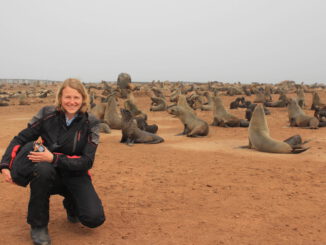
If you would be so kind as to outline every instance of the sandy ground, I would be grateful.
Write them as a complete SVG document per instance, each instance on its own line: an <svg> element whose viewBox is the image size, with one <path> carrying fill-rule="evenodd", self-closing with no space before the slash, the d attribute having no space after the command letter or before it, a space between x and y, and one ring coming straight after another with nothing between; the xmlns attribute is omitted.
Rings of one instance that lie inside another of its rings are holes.
<svg viewBox="0 0 326 245"><path fill-rule="evenodd" d="M71 224L67 222L61 196L52 196L50 207L51 217L49 225L52 244L91 245L186 245L253 244L293 244L297 245L326 244L326 128L313 130L288 127L287 108L271 108L272 114L267 117L272 137L282 140L299 133L304 139L311 139L309 150L301 154L273 154L238 148L247 144L247 128L223 128L210 126L209 137L197 138L190 138L175 135L183 130L182 122L165 112L149 112L150 98L145 96L136 98L136 103L148 116L149 123L156 123L159 127L158 134L165 139L164 143L153 145L138 144L131 147L120 143L121 131L113 130L111 134L102 134L92 172L94 184L103 202L107 220L100 228L90 229L78 224ZM31 244L28 226L26 222L27 205L29 197L29 189L5 183L1 177L0 206L0 244L13 245ZM18 106L0 107L0 151L1 155L13 136L26 126L27 122L40 107L52 103L51 99L44 99L42 104L38 102L42 99L35 99L31 106ZM198 112L198 116L211 124L213 117L211 112ZM244 117L244 109L230 110L236 115ZM223 96L225 106L236 97ZM311 94L306 94L306 101L311 105ZM321 99L326 102L326 93L321 93ZM312 115L313 111L305 110L307 114ZM246 97L252 101L254 97Z"/></svg>

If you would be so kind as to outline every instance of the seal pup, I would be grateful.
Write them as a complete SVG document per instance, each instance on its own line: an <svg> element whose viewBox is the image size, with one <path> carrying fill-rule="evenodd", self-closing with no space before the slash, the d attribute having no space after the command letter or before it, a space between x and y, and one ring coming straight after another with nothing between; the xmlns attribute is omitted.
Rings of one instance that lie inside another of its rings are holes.
<svg viewBox="0 0 326 245"><path fill-rule="evenodd" d="M230 103L230 109L237 109L238 107L243 108L248 108L248 107L251 103L250 101L246 101L244 97L237 97L235 100Z"/></svg>
<svg viewBox="0 0 326 245"><path fill-rule="evenodd" d="M136 120L133 117L131 112L125 109L121 109L122 121L122 137L120 141L120 143L126 143L127 145L131 145L135 143L155 144L159 143L164 142L163 138L155 134L144 131L138 128Z"/></svg>
<svg viewBox="0 0 326 245"><path fill-rule="evenodd" d="M158 126L155 124L149 125L147 122L147 118L140 117L136 116L135 118L137 123L138 128L144 131L145 131L155 134L158 130Z"/></svg>
<svg viewBox="0 0 326 245"><path fill-rule="evenodd" d="M298 104L296 99L289 99L288 110L288 114L290 125L290 126L295 127L293 126L302 127L307 127L313 129L317 129L319 124L319 120L315 117L309 116L305 114L305 113Z"/></svg>
<svg viewBox="0 0 326 245"><path fill-rule="evenodd" d="M169 109L169 113L178 117L183 124L184 126L184 131L178 135L187 135L188 137L192 137L207 136L209 131L209 127L207 122L199 118L194 114L189 111L185 108L181 106L174 106L170 108Z"/></svg>
<svg viewBox="0 0 326 245"><path fill-rule="evenodd" d="M241 97L237 97L235 100L230 103L230 109L237 109L239 107L240 101L243 99Z"/></svg>
<svg viewBox="0 0 326 245"><path fill-rule="evenodd" d="M243 99L241 99L239 104L238 107L241 108L247 108L252 104L251 101L247 100L246 101L244 97L241 98Z"/></svg>
<svg viewBox="0 0 326 245"><path fill-rule="evenodd" d="M248 130L249 140L249 148L254 148L259 151L273 153L300 153L305 151L310 148L304 148L303 144L307 142L302 143L301 137L297 135L291 137L283 141L276 140L270 137L269 129L263 108L264 107L260 104L256 106L256 107L253 113L249 126Z"/></svg>

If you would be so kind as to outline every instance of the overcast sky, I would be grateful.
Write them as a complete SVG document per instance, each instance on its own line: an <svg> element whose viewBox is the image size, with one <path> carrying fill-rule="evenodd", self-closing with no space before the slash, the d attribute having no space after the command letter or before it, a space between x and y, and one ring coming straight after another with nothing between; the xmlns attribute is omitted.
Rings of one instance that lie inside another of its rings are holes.
<svg viewBox="0 0 326 245"><path fill-rule="evenodd" d="M0 0L0 78L14 78L64 80L69 77L76 77L86 82L114 81L120 72L128 72L134 81L145 81L160 80L204 82L211 81L236 82L278 82L284 80L293 80L299 83L326 82L326 1L320 0L165 0Z"/></svg>

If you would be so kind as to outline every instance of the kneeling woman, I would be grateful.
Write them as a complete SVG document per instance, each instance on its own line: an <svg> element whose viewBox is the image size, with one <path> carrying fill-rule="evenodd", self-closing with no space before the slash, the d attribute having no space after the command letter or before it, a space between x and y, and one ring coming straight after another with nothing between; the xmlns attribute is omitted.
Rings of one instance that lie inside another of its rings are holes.
<svg viewBox="0 0 326 245"><path fill-rule="evenodd" d="M27 222L31 225L31 236L34 244L51 244L47 228L49 220L49 200L51 194L59 194L64 197L63 204L67 212L68 221L75 223L80 222L85 226L93 228L99 226L105 221L105 217L102 204L92 184L88 171L92 167L99 139L99 121L87 113L89 97L83 84L78 79L66 79L57 92L56 105L43 107L32 119L26 128L13 138L4 154L0 164L0 168L6 181L24 186L30 183L30 198L28 208ZM40 136L44 147L38 148L34 143Z"/></svg>

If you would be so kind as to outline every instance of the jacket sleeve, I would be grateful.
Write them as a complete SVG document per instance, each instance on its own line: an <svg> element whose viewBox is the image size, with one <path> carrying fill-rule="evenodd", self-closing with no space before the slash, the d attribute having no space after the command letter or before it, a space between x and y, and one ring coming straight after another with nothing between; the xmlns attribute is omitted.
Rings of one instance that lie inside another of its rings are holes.
<svg viewBox="0 0 326 245"><path fill-rule="evenodd" d="M16 156L20 148L29 142L34 141L40 136L41 128L41 120L38 120L32 125L22 130L18 135L13 138L6 150L2 158L0 165L0 170L5 168L7 169L11 169L11 167L12 163Z"/></svg>
<svg viewBox="0 0 326 245"><path fill-rule="evenodd" d="M34 141L41 135L42 125L42 119L45 115L49 113L54 112L55 108L54 106L45 106L38 111L29 122L26 129L22 130L18 135L13 138L6 150L4 154L0 163L0 170L4 168L11 169L11 167L12 163L16 156L20 148L24 145L29 142Z"/></svg>
<svg viewBox="0 0 326 245"><path fill-rule="evenodd" d="M67 155L60 153L53 152L54 156L53 161L53 166L71 171L86 171L92 168L95 157L95 155L99 141L99 120L93 120L88 123L90 123L88 132L87 137L87 142L84 147L82 155L73 156Z"/></svg>
<svg viewBox="0 0 326 245"><path fill-rule="evenodd" d="M45 106L39 110L32 118L28 123L28 125L29 127L42 118L46 115L55 111L55 106Z"/></svg>

